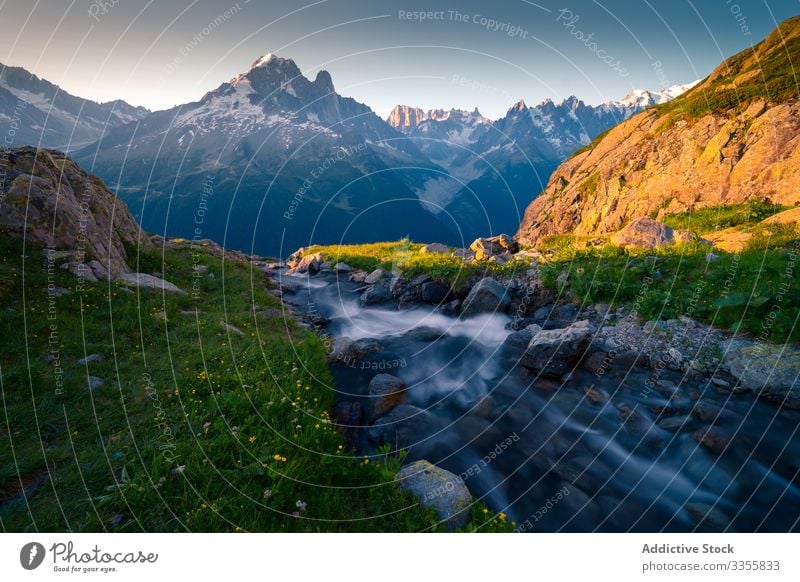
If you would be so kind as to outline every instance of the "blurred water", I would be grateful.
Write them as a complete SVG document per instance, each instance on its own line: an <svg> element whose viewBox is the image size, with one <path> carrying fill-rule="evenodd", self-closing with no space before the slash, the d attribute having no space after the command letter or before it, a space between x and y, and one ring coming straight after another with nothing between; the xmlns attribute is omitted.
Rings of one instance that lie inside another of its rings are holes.
<svg viewBox="0 0 800 582"><path fill-rule="evenodd" d="M487 314L463 320L441 314L430 305L399 311L394 306L362 307L354 283L338 281L333 275L290 278L300 289L291 299L302 309L320 313L331 320L326 330L333 336L378 340L383 347L356 364L334 364L332 368L342 399L367 401L367 385L381 371L399 376L409 385L409 403L429 412L416 424L407 460L426 459L462 476L473 495L532 531L795 531L800 517L800 441L797 437L800 415L795 411L782 411L749 395L725 395L702 383L665 369L659 377L664 390L643 391L649 370L616 371L600 376L579 369L565 385L524 373L501 356L500 347L509 334L507 315ZM720 456L699 445L692 433L708 426L690 414L698 400L724 407L725 414L714 423L732 439L729 448ZM658 426L684 416L687 424L680 430ZM594 403L584 395L589 387L603 395L603 402ZM671 417L657 411L669 405Z"/></svg>

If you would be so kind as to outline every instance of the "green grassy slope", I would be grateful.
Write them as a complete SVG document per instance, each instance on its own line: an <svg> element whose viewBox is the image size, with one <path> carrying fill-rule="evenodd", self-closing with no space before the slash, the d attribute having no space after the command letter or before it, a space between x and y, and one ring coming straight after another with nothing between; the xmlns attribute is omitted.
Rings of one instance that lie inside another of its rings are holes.
<svg viewBox="0 0 800 582"><path fill-rule="evenodd" d="M696 243L663 247L656 249L622 249L609 245L594 248L583 246L571 236L548 237L542 243L542 250L549 254L549 259L541 265L545 285L558 291L560 295L588 304L601 302L631 307L646 320L672 319L682 315L734 332L741 332L770 341L800 341L800 239L794 225L774 225L768 230L756 227L753 237L741 252L729 252ZM701 225L705 219L716 220L728 211L724 210L697 216L691 226ZM683 224L683 217L677 216L674 221Z"/></svg>
<svg viewBox="0 0 800 582"><path fill-rule="evenodd" d="M278 300L266 293L267 277L251 266L200 253L197 259L210 273L197 278L198 296L154 292L126 293L112 283L84 284L84 290L50 300L47 285L76 288L77 279L58 268L51 276L40 266L40 250L27 248L23 267L21 245L0 239L0 373L3 415L0 419L0 521L3 531L401 531L436 530L435 517L398 489L392 478L399 465L398 459L352 457L330 422L334 396L322 340L284 317ZM139 272L156 272L185 290L193 289L193 259L189 249L166 249L139 256ZM470 529L492 530L505 528L477 504ZM87 374L105 379L105 385L91 392L87 385ZM79 366L76 360L100 351L106 359ZM274 312L253 316L252 303ZM59 350L61 361L47 362L47 354Z"/></svg>

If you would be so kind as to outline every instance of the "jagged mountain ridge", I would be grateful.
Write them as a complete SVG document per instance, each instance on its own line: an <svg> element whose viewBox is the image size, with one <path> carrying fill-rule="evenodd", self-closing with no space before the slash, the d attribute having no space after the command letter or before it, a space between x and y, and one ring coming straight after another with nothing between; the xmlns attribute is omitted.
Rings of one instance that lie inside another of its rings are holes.
<svg viewBox="0 0 800 582"><path fill-rule="evenodd" d="M436 213L453 213L461 224L488 223L492 233L516 230L522 218L523 210L535 194L543 189L551 172L567 157L602 132L653 104L666 102L695 84L676 86L660 91L634 91L620 100L592 106L573 96L557 104L549 99L530 107L522 100L513 105L504 117L493 122L477 112L432 110L423 113L420 108L398 105L387 118L387 122L406 135L433 161L448 169L448 176L433 176L426 183L421 196Z"/></svg>
<svg viewBox="0 0 800 582"><path fill-rule="evenodd" d="M122 100L100 103L72 95L47 80L40 78L23 68L0 64L0 130L7 138L3 145L8 146L29 145L70 151L97 140L108 130L143 118L150 113L147 109L130 105Z"/></svg>
<svg viewBox="0 0 800 582"><path fill-rule="evenodd" d="M428 134L450 138L455 144L474 143L488 131L488 125L502 122L510 117L529 116L532 123L542 131L541 138L563 154L564 150L588 145L598 126L607 126L608 122L620 121L648 107L668 102L698 84L699 80L687 84L675 85L659 91L645 90L634 90L618 100L609 101L596 106L588 105L573 95L557 104L551 99L547 99L537 105L528 107L523 99L511 106L505 117L495 121L481 115L477 108L472 112L455 109L431 109L426 112L420 108L406 105L396 105L386 119L388 124L404 134L414 137L424 137ZM584 124L583 129L576 131L568 126L568 119ZM476 136L467 130L477 126L485 130ZM449 122L446 130L436 129L437 123ZM580 110L580 118L575 114Z"/></svg>
<svg viewBox="0 0 800 582"><path fill-rule="evenodd" d="M542 194L529 205L517 235L523 244L536 244L544 235L573 233L583 235L614 232L636 218L723 204L739 203L756 196L791 205L800 201L800 104L795 71L800 60L800 16L785 21L762 42L724 61L707 79L667 104L651 108L618 125L593 146L571 157L554 172Z"/></svg>

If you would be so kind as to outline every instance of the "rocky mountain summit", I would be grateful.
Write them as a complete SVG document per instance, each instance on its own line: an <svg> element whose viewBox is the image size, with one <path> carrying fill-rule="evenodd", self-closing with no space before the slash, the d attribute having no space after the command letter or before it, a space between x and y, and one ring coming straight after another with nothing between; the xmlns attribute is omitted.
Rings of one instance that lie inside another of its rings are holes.
<svg viewBox="0 0 800 582"><path fill-rule="evenodd" d="M396 105L390 113L386 120L389 125L402 132L406 133L414 129L423 121L429 118L429 114L426 114L420 107L413 107L406 105Z"/></svg>
<svg viewBox="0 0 800 582"><path fill-rule="evenodd" d="M650 108L617 125L589 147L578 152L555 171L543 191L527 209L516 237L524 244L532 244L549 234L593 235L614 232L636 218L693 210L710 206L741 203L759 195L784 205L800 204L800 106L792 64L800 55L800 17L785 21L761 43L724 61L707 79L667 104Z"/></svg>

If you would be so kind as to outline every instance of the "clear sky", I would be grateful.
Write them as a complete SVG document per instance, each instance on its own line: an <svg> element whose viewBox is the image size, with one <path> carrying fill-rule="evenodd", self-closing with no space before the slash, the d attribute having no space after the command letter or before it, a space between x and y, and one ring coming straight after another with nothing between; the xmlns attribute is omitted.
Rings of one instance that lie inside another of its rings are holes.
<svg viewBox="0 0 800 582"><path fill-rule="evenodd" d="M119 98L156 110L199 99L205 92L245 70L261 55L270 52L293 59L310 78L321 68L331 72L337 91L367 104L384 117L396 102L428 108L479 108L487 117L499 117L519 98L532 105L548 97L558 101L573 94L592 104L621 97L635 87L653 89L703 78L724 58L763 39L780 21L800 13L799 0L456 0L237 0L0 0L0 63L22 66L77 95L103 101ZM418 11L430 12L423 21L414 13Z"/></svg>

